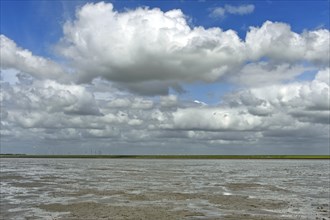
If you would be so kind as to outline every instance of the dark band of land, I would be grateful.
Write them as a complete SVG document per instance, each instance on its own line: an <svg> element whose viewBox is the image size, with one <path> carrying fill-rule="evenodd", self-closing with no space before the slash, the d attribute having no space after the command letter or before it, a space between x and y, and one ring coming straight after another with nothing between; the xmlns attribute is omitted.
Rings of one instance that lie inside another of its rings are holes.
<svg viewBox="0 0 330 220"><path fill-rule="evenodd" d="M0 158L70 158L75 159L84 158L107 159L330 159L330 155L39 155L17 154L0 154Z"/></svg>

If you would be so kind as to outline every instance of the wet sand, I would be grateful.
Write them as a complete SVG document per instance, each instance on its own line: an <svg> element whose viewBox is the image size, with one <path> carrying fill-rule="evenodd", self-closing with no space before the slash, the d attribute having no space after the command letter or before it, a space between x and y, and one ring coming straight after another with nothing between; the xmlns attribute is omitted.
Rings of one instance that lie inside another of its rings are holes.
<svg viewBox="0 0 330 220"><path fill-rule="evenodd" d="M158 219L162 220L169 219L257 219L284 219L277 216L281 210L289 207L286 202L273 200L264 200L249 198L245 196L220 195L216 196L211 195L207 196L200 194L194 194L172 193L135 195L115 193L114 195L121 195L125 200L122 205L112 205L93 202L86 202L67 204L56 203L38 206L40 208L52 212L67 212L68 214L57 219L144 219L149 220ZM195 211L189 206L189 202L194 200L204 201L205 211L211 206L227 210L219 213L215 211L207 216L205 212ZM174 205L179 202L187 204L187 208L178 208ZM136 201L147 203L139 206L134 205ZM87 195L91 195L86 190ZM98 192L99 195L104 193ZM161 204L163 200L163 206Z"/></svg>
<svg viewBox="0 0 330 220"><path fill-rule="evenodd" d="M67 204L56 203L38 206L42 209L53 212L67 212L68 214L58 218L59 219L144 219L148 220L157 219L163 220L168 219L226 219L230 220L239 219L262 220L297 219L304 219L299 215L290 217L290 212L284 213L291 209L299 210L300 207L285 201L279 200L273 200L249 198L248 196L228 195L213 195L193 194L175 193L145 194L141 195L127 194L120 192L99 192L86 190L83 193L78 191L76 195L82 196L94 194L95 195L120 195L124 200L122 205L112 205L93 202L86 202ZM205 211L209 206L222 208L222 212L209 212L208 215L203 212L194 211L194 209L189 208L189 201L204 201ZM328 204L318 204L315 219L329 219L329 208ZM187 209L176 208L175 203L187 203ZM145 202L145 205L138 206L134 205L136 201Z"/></svg>
<svg viewBox="0 0 330 220"><path fill-rule="evenodd" d="M275 161L271 162L253 161L200 161L196 160L184 161L177 160L159 161L143 161L125 160L121 161L69 160L59 160L7 159L1 162L1 190L0 219L30 219L64 219L72 220L89 219L135 219L157 220L174 219L225 219L229 220L244 219L257 220L302 219L330 220L329 201L329 173L327 161L302 162L298 161L279 164Z"/></svg>

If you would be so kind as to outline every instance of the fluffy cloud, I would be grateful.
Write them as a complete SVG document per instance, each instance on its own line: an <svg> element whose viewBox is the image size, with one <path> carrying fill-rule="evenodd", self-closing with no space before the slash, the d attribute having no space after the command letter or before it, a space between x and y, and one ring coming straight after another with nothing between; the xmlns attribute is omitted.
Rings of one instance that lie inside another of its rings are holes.
<svg viewBox="0 0 330 220"><path fill-rule="evenodd" d="M134 97L136 98L117 98L110 101L107 105L108 106L114 108L123 108L142 109L151 109L153 106L153 101L148 99L144 99L139 97Z"/></svg>
<svg viewBox="0 0 330 220"><path fill-rule="evenodd" d="M58 51L70 61L76 70L76 82L87 83L98 77L114 82L117 87L144 95L168 94L170 87L180 92L182 83L189 83L201 81L212 82L241 71L245 73L255 69L260 73L264 68L273 69L262 81L272 81L277 73L282 71L289 72L291 77L299 74L298 66L290 66L297 63L306 61L323 66L328 65L329 51L329 30L323 30L307 31L301 34L293 32L288 24L267 21L260 27L251 27L247 33L245 41L239 38L235 31L231 30L224 31L219 28L190 27L183 12L177 9L164 12L158 9L139 8L122 12L114 11L112 4L101 3L87 4L77 11L76 20L67 22L64 26L64 35L58 47ZM238 13L251 8L251 6L236 8L227 5L227 11ZM247 62L254 62L265 58L269 59L269 64L252 64L245 66ZM272 67L275 64L279 66Z"/></svg>
<svg viewBox="0 0 330 220"><path fill-rule="evenodd" d="M2 87L1 102L3 106L1 113L1 135L4 140L19 139L31 141L64 140L74 142L84 141L104 145L106 140L110 143L129 146L137 142L145 146L164 142L170 145L182 144L214 146L221 144L249 145L276 144L286 144L291 143L295 145L301 140L308 144L312 142L321 144L326 142L329 135L326 131L329 127L329 68L317 72L314 81L306 82L294 82L287 84L268 85L261 87L247 89L227 94L221 105L213 106L191 102L184 102L177 97L172 95L155 99L130 95L124 96L106 97L95 99L94 91L98 91L96 87L89 86L87 90L83 85L67 85L48 80L44 81L35 81L32 85L21 83L12 86L3 82Z"/></svg>
<svg viewBox="0 0 330 220"><path fill-rule="evenodd" d="M66 23L64 27L64 36L58 49L64 56L70 59L78 70L78 76L80 82L88 82L97 77L102 77L137 92L146 93L142 91L149 90L156 94L166 94L169 87L178 88L177 82L214 81L218 79L230 69L242 62L244 55L244 45L233 30L223 31L218 28L205 29L202 27L190 28L184 14L179 10L173 10L166 12L156 9L139 8L135 10L126 11L121 13L114 11L112 4L99 3L97 4L88 4L81 8L77 13L75 21Z"/></svg>
<svg viewBox="0 0 330 220"><path fill-rule="evenodd" d="M319 71L316 75L314 80L310 82L295 82L287 84L278 84L249 89L237 93L231 94L227 96L227 101L229 105L235 107L242 106L246 106L251 114L260 115L260 111L265 113L265 115L275 114L280 112L284 114L290 115L302 122L309 121L316 123L328 124L329 122L330 109L329 88L329 68L327 68Z"/></svg>
<svg viewBox="0 0 330 220"><path fill-rule="evenodd" d="M70 85L60 84L54 81L48 80L44 81L35 81L33 84L25 85L24 84L18 87L10 88L8 90L4 90L4 100L9 106L13 105L19 108L26 109L33 111L56 112L62 112L66 114L73 115L99 115L100 113L96 106L95 101L93 95L88 92L85 87L78 85Z"/></svg>
<svg viewBox="0 0 330 220"><path fill-rule="evenodd" d="M244 66L239 72L231 74L230 81L240 85L250 86L271 85L269 84L279 83L285 81L293 80L303 72L311 69L311 67L306 67L302 65L292 65L288 63L273 64L265 61L259 61L261 62L250 63Z"/></svg>
<svg viewBox="0 0 330 220"><path fill-rule="evenodd" d="M217 27L206 29L202 27L192 27L188 25L187 19L181 10L177 9L164 12L159 9L139 8L121 12L115 11L112 4L101 2L94 4L87 4L78 9L74 20L66 22L63 28L64 34L56 48L59 53L66 59L71 66L71 74L65 74L62 67L53 61L33 55L28 51L20 48L10 39L1 34L1 69L12 68L29 74L40 79L59 79L63 82L90 83L99 78L105 79L121 90L126 90L142 95L168 95L171 88L179 93L184 92L182 84L201 82L208 83L233 78L232 82L244 83L250 85L292 79L303 71L302 63L307 63L318 68L329 67L329 31L325 29L306 31L300 34L293 32L288 24L267 21L260 27L250 27L245 39L240 39L236 32L231 30L224 31ZM240 13L251 10L251 5L236 8L231 6L225 6L226 10L231 13Z"/></svg>
<svg viewBox="0 0 330 220"><path fill-rule="evenodd" d="M256 27L250 27L250 30L246 36L245 42L251 58L256 60L262 57L266 57L277 62L287 62L308 61L325 66L329 66L329 47L330 43L328 30L324 29L312 31L306 31L301 34L293 32L288 24L283 23L266 21L260 28Z"/></svg>
<svg viewBox="0 0 330 220"><path fill-rule="evenodd" d="M260 126L262 122L258 116L256 116L242 112L237 111L236 109L212 108L189 108L185 109L180 109L173 113L173 122L174 120L173 129L196 130L210 130L219 131L246 130L256 130Z"/></svg>
<svg viewBox="0 0 330 220"><path fill-rule="evenodd" d="M0 42L1 64L1 69L15 69L25 73L27 73L39 79L50 79L65 80L67 76L61 66L50 60L45 58L33 55L30 51L18 47L15 42L3 35L0 35Z"/></svg>
<svg viewBox="0 0 330 220"><path fill-rule="evenodd" d="M213 9L210 15L212 17L223 17L227 14L233 14L240 15L244 15L253 13L255 6L251 4L247 5L242 5L238 6L226 5L223 7L217 7Z"/></svg>
<svg viewBox="0 0 330 220"><path fill-rule="evenodd" d="M173 124L168 128L173 129L194 130L211 131L254 131L270 130L274 127L278 127L296 129L300 126L304 127L309 125L305 122L310 122L318 124L329 124L330 109L329 92L329 82L327 81L329 76L329 68L318 72L314 80L310 82L271 85L245 90L235 93L228 94L223 104L218 107L209 107L209 106L181 108L173 113Z"/></svg>

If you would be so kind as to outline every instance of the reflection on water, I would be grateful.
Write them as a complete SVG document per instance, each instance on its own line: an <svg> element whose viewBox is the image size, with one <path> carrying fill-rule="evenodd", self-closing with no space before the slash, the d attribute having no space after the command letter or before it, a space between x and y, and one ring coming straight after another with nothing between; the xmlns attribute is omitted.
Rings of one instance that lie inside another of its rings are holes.
<svg viewBox="0 0 330 220"><path fill-rule="evenodd" d="M249 214L249 216L268 216L272 219L329 219L329 160L162 160L122 159L1 159L1 219L49 219L60 218L72 212L73 208L72 204L84 204L88 203L104 205L108 211L112 207L143 207L158 206L164 207L164 213L168 212L179 213L180 218L195 219L232 219L228 216ZM85 214L78 213L76 206L76 214L83 218ZM54 209L54 204L62 205ZM105 217L117 218L110 215Z"/></svg>

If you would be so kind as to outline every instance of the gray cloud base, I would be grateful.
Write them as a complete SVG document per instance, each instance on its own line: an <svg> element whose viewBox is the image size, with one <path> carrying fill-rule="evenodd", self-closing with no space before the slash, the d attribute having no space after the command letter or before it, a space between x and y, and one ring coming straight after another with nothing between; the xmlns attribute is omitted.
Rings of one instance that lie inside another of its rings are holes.
<svg viewBox="0 0 330 220"><path fill-rule="evenodd" d="M90 85L88 90L82 85L67 85L48 80L44 81L34 81L32 85L2 83L3 92L1 98L3 108L1 112L1 133L3 141L18 140L25 140L29 142L42 142L48 140L66 140L76 143L83 141L92 142L99 146L110 145L133 146L137 143L148 145L152 143L167 143L172 146L190 143L194 146L203 145L210 147L216 147L224 145L259 145L266 143L275 148L277 144L288 145L304 145L313 141L317 143L323 140L323 154L327 149L327 141L329 137L329 93L329 85L326 77L329 73L329 68L318 73L313 81L280 85L274 85L248 89L227 94L222 104L214 106L203 105L195 102L187 103L182 102L176 95L165 96L158 99L139 97L129 94L125 96L119 95L106 100L99 95L95 96L94 91L98 89ZM164 153L168 150L165 146ZM312 154L314 149L310 148Z"/></svg>

